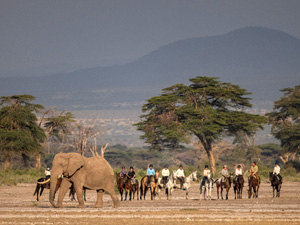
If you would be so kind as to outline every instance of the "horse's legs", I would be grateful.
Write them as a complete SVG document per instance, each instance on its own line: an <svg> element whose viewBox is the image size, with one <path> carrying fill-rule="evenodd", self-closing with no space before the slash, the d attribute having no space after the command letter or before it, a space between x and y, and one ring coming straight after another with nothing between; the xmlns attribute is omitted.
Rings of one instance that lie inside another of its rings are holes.
<svg viewBox="0 0 300 225"><path fill-rule="evenodd" d="M228 200L228 196L229 188L226 188L226 200Z"/></svg>
<svg viewBox="0 0 300 225"><path fill-rule="evenodd" d="M39 201L40 187L37 183L36 191L37 197L37 201Z"/></svg>
<svg viewBox="0 0 300 225"><path fill-rule="evenodd" d="M221 186L221 192L220 190L221 193L221 197L223 201L223 188Z"/></svg>
<svg viewBox="0 0 300 225"><path fill-rule="evenodd" d="M217 199L219 199L219 187L217 185Z"/></svg>
<svg viewBox="0 0 300 225"><path fill-rule="evenodd" d="M237 192L237 188L235 186L234 188L235 200L237 197L238 193Z"/></svg>

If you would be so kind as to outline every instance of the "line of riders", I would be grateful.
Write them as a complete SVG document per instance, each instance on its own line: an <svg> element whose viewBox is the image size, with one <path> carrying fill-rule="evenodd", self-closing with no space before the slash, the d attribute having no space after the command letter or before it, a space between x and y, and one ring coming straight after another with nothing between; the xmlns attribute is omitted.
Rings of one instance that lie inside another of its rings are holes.
<svg viewBox="0 0 300 225"><path fill-rule="evenodd" d="M208 166L209 165L205 165L205 169L203 171L203 178L200 185L200 191L207 181L212 183L212 188L214 183L216 183L219 179L221 185L226 183L230 175L227 169L227 165L224 165L222 170L220 172L221 178L217 179L214 181L211 177L211 172ZM45 170L45 178L40 178L43 180L38 180L37 187L35 193L37 193L37 199L38 201L39 189L39 184L42 188L40 195L42 194L44 188L50 188L50 183L51 171L49 167ZM132 184L135 185L136 183L136 175L133 167L130 167L128 174L123 165L120 175L120 179L126 177L131 180ZM182 164L180 165L178 170L174 173L175 177L180 183L180 189L183 189L183 185L185 182L185 175ZM254 160L250 169L250 174L248 178L248 185L250 185L250 178L253 177L260 183L260 178L258 174L258 167ZM169 182L170 172L167 165L165 165L161 172L162 177L161 182L160 180L161 184L165 189L165 185ZM270 172L270 175L276 177L280 184L282 182L282 177L280 174L280 166L277 160L274 167L273 172L274 173ZM147 181L147 186L149 186L150 181L153 180L156 173L151 163L148 168L146 173ZM234 183L240 175L243 176L243 170L241 165L237 165L235 171L235 175L233 179ZM270 178L271 186L273 186L273 198L274 196L275 186ZM280 195L280 188L277 192L277 197L281 196ZM72 194L74 199L75 192L73 190Z"/></svg>
<svg viewBox="0 0 300 225"><path fill-rule="evenodd" d="M131 166L129 171L128 174L123 165L121 172L120 173L120 179L127 176L132 182L134 185L136 182L136 177L135 172L133 167ZM211 179L212 183L214 183L218 180L217 178L214 182L211 176L211 172L208 166L209 165L205 165L205 169L203 171L203 177L200 188L200 190L205 183L205 181ZM258 174L258 167L255 161L253 161L250 170L250 174L248 178L248 182L249 181L251 176L252 176L257 179L257 180L260 184L260 178ZM162 178L161 182L164 188L165 184L169 181L170 172L167 165L165 165L161 172ZM179 180L182 189L183 185L185 181L185 175L182 164L180 165L178 170L175 172L177 180ZM225 183L226 181L229 177L229 173L227 167L227 165L224 165L222 170L220 172L221 176L222 177L218 179L222 182L220 183ZM278 161L276 161L275 164L273 171L273 175L277 176L279 182L282 182L282 177L280 174L280 167ZM148 169L146 173L148 185L151 179L151 178L155 176L155 171L152 164L150 164ZM238 178L239 174L243 176L243 172L242 167L240 164L236 166L235 173L234 181Z"/></svg>

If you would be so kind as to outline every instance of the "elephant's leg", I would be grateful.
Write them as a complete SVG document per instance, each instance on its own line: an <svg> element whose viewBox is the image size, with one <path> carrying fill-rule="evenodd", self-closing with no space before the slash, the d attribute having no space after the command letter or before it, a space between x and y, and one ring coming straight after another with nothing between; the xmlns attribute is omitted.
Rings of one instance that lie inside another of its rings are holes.
<svg viewBox="0 0 300 225"><path fill-rule="evenodd" d="M102 208L103 206L103 197L104 191L100 189L101 190L97 190L97 200L95 205L93 206L96 208Z"/></svg>
<svg viewBox="0 0 300 225"><path fill-rule="evenodd" d="M59 193L56 207L61 208L62 208L62 203L65 196L71 185L72 184L68 181L69 180L63 179L61 184Z"/></svg>
<svg viewBox="0 0 300 225"><path fill-rule="evenodd" d="M83 185L78 184L74 184L74 186L77 197L79 204L77 207L80 208L84 208L86 207L84 203L83 194Z"/></svg>
<svg viewBox="0 0 300 225"><path fill-rule="evenodd" d="M114 186L113 182L111 186L104 190L111 196L114 206L114 207L118 207L120 206L120 202L116 194L115 193Z"/></svg>

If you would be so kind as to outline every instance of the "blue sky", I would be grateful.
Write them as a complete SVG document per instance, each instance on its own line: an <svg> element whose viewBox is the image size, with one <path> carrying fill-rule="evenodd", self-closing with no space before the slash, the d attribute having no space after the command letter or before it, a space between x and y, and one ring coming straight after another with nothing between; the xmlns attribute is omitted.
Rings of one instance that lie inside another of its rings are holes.
<svg viewBox="0 0 300 225"><path fill-rule="evenodd" d="M163 45L185 38L209 36L223 34L245 26L262 26L286 32L300 39L300 1L296 0L200 0L196 1L186 0L153 0L149 1L143 0L63 0L0 0L0 77L10 76L39 75L71 71L84 68L126 63L134 60L150 52Z"/></svg>

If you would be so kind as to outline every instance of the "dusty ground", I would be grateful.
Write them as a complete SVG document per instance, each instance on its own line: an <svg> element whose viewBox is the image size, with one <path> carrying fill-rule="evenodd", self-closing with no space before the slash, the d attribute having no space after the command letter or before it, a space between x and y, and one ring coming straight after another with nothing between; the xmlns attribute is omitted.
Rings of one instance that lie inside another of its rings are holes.
<svg viewBox="0 0 300 225"><path fill-rule="evenodd" d="M3 186L0 187L0 224L106 224L110 225L115 224L120 224L124 225L131 224L139 225L148 224L170 224L175 225L190 224L194 225L198 224L202 224L206 225L210 224L246 224L272 225L281 224L300 224L300 184L295 182L283 183L281 197L276 199L272 199L272 190L269 183L262 183L260 190L258 199L247 199L246 192L244 192L242 200L234 200L233 190L230 189L229 200L216 200L216 189L213 190L213 200L209 201L199 200L199 184L195 184L190 188L189 200L185 200L184 193L180 190L173 192L173 199L169 202L163 195L161 200L132 201L121 202L121 207L116 209L112 207L112 202L109 196L105 195L104 200L104 206L101 210L92 208L96 198L96 193L93 191L87 191L87 208L83 209L76 209L77 203L71 202L67 196L64 202L65 209L56 209L51 206L48 200L49 189L45 191L39 202L36 202L36 198L33 194L35 188L35 184L21 184L15 187Z"/></svg>

